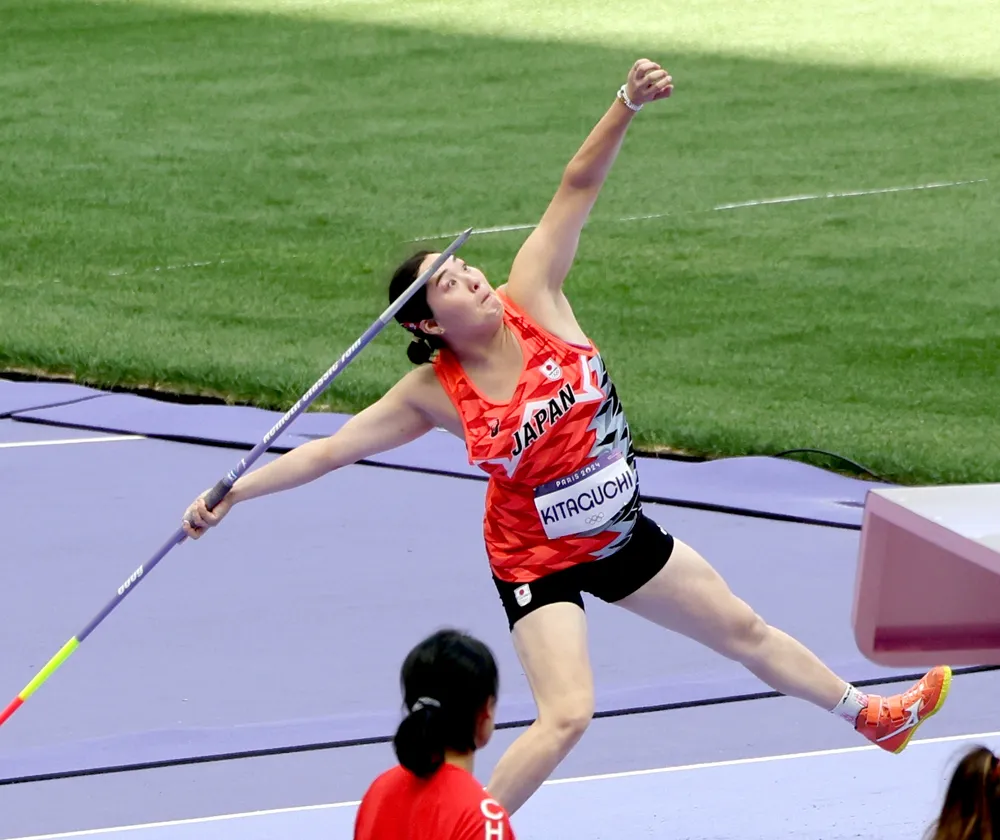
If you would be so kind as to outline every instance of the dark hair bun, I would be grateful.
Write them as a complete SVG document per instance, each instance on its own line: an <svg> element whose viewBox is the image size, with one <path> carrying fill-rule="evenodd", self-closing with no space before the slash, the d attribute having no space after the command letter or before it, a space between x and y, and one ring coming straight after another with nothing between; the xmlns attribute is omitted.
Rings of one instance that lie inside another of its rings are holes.
<svg viewBox="0 0 1000 840"><path fill-rule="evenodd" d="M407 354L408 358L413 364L418 365L429 363L433 354L434 349L428 341L422 338L416 338L407 346Z"/></svg>
<svg viewBox="0 0 1000 840"><path fill-rule="evenodd" d="M424 706L409 714L400 724L393 740L396 755L400 765L418 777L427 778L434 774L444 762L445 736L443 729L440 710L432 706Z"/></svg>

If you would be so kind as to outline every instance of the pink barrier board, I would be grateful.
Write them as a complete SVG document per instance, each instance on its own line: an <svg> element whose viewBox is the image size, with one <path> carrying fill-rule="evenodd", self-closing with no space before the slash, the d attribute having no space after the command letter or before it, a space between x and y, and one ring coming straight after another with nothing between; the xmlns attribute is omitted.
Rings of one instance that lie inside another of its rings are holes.
<svg viewBox="0 0 1000 840"><path fill-rule="evenodd" d="M856 641L862 654L871 661L893 667L927 667L937 664L968 665L1000 665L1000 484L980 484L871 490L867 495L863 517L852 619Z"/></svg>

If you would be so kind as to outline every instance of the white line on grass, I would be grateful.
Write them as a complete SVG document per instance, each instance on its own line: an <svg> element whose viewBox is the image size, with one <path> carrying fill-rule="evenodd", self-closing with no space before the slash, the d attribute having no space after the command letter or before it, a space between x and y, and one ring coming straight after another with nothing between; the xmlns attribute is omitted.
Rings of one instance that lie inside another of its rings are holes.
<svg viewBox="0 0 1000 840"><path fill-rule="evenodd" d="M635 770L545 781L544 786L550 786L624 778L766 763L807 758L815 758L880 750L878 746L870 745L746 758L673 766L643 770ZM209 823L282 814L336 809L359 806L359 800L333 803L256 811L125 826L15 838L11 840L59 840L66 838L93 836L120 832ZM911 741L909 748L924 745L957 742L980 742L1000 736L1000 731L936 737Z"/></svg>
<svg viewBox="0 0 1000 840"><path fill-rule="evenodd" d="M717 205L708 210L695 212L711 212L815 200L824 200L924 190L936 189L988 182L986 178L980 179L932 183L908 186L869 189L839 192L817 193L747 201ZM472 235L480 235L533 229L538 223L507 225L475 229ZM621 222L652 220L674 215L687 215L687 213L664 212L660 213L623 217L613 221ZM456 237L461 232L454 232L420 237L410 241L416 242Z"/></svg>
<svg viewBox="0 0 1000 840"><path fill-rule="evenodd" d="M51 440L29 441L0 443L0 449L64 445L114 442L146 439L142 435L121 435L119 436L108 436L88 438L78 438Z"/></svg>
<svg viewBox="0 0 1000 840"><path fill-rule="evenodd" d="M176 265L160 266L154 266L151 270L155 272L177 270L187 268L200 267L214 265L221 265L230 261L224 259L216 261L202 261L190 262ZM109 276L121 276L135 273L144 269L137 270L122 270L109 272Z"/></svg>

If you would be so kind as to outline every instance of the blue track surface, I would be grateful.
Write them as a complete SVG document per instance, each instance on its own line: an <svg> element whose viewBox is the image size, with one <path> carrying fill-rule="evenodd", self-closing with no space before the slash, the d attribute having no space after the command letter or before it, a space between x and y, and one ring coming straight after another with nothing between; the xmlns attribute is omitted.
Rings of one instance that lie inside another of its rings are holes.
<svg viewBox="0 0 1000 840"><path fill-rule="evenodd" d="M442 624L459 624L485 637L497 652L505 678L500 719L531 718L533 709L486 572L480 541L481 487L461 479L360 465L298 492L264 500L205 540L180 547L0 732L0 839L97 831L99 836L162 840L350 837L355 798L393 759L386 743L291 753L286 750L341 738L388 735L397 719L399 659L419 635ZM597 720L579 747L513 821L519 837L630 838L918 838L940 801L946 774L971 733L999 749L998 673L957 676L950 701L902 757L865 747L845 723L788 698L716 702L766 688L731 663L603 604L589 602L600 708L609 711L674 703L678 709ZM210 446L143 439L0 419L0 502L17 526L7 537L9 556L0 590L0 691L13 695L172 529L185 504L232 465L239 453ZM653 504L651 514L702 551L769 620L800 637L847 678L891 680L898 674L863 661L850 641L849 604L858 534L850 530ZM404 512L405 500L445 499L456 518L440 536L429 541L425 514ZM517 730L507 730L482 753L477 771L483 779ZM224 752L266 748L278 755L192 763ZM143 762L174 761L176 766L101 772ZM16 783L19 777L69 772L88 775ZM40 405L61 398L40 390ZM427 551L451 541L448 553Z"/></svg>

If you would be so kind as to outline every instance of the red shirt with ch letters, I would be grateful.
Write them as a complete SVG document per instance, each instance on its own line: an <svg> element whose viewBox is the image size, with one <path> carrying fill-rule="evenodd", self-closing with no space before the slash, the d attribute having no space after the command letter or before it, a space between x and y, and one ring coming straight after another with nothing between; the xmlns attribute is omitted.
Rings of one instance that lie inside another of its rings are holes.
<svg viewBox="0 0 1000 840"><path fill-rule="evenodd" d="M429 779L421 779L399 765L376 778L363 798L356 817L354 840L515 840L507 815L501 805L491 798L474 776L462 768L446 763Z"/></svg>

